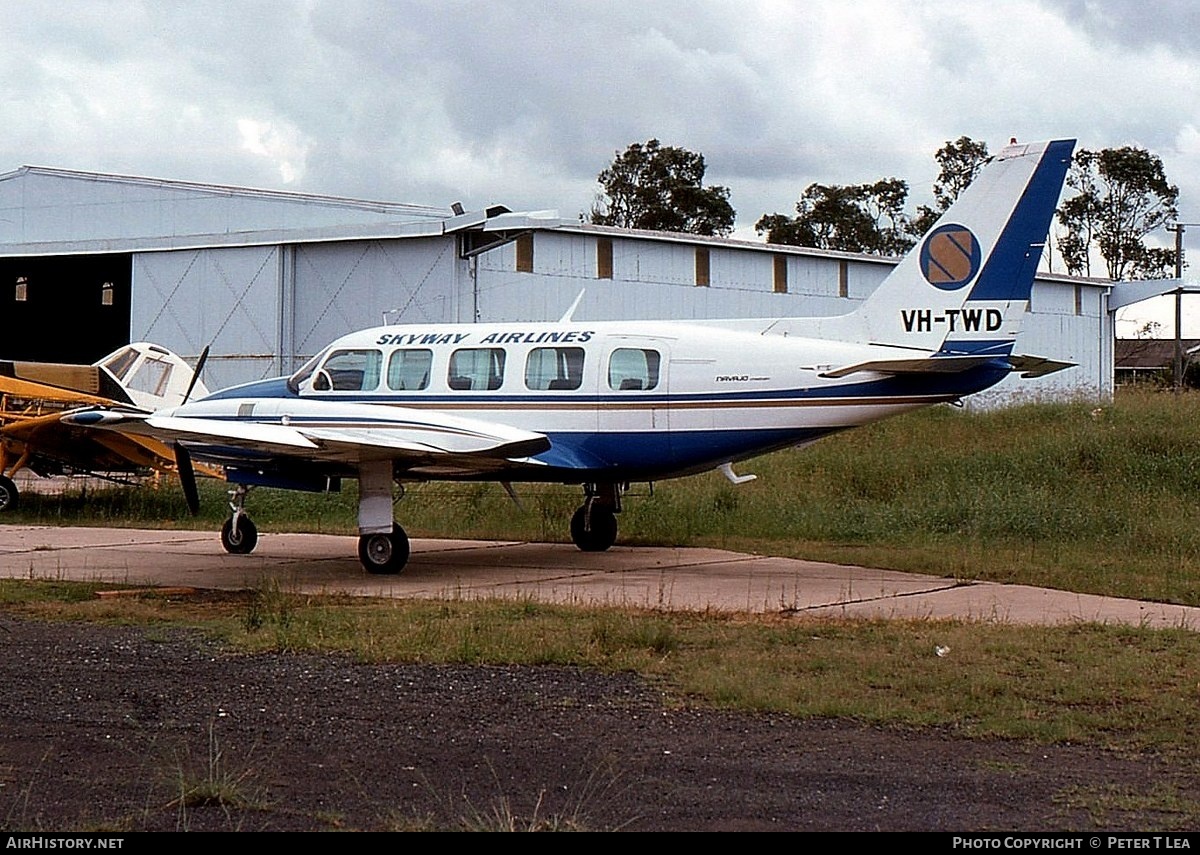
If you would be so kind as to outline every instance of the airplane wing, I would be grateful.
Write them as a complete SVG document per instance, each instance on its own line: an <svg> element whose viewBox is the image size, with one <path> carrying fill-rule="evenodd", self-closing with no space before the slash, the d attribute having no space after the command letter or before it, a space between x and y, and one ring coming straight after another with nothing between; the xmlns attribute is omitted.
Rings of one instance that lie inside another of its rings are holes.
<svg viewBox="0 0 1200 855"><path fill-rule="evenodd" d="M935 356L901 359L870 360L841 367L821 373L822 377L839 378L862 372L893 374L958 373L1002 359L1008 362L1012 370L1022 372L1021 377L1039 377L1072 367L1076 364L1042 357L1028 356L965 355L961 356Z"/></svg>
<svg viewBox="0 0 1200 855"><path fill-rule="evenodd" d="M70 425L114 431L124 435L152 437L168 444L178 442L187 446L196 457L234 463L241 452L249 459L351 465L366 461L388 459L420 466L435 461L440 471L468 473L494 469L497 461L521 459L550 449L550 442L544 435L495 423L452 416L436 411L366 405L321 408L310 405L304 416L282 416L276 421L251 421L199 416L149 415L108 410L85 410L62 417Z"/></svg>
<svg viewBox="0 0 1200 855"><path fill-rule="evenodd" d="M34 407L44 409L49 406L72 407L87 405L112 405L113 399L61 387L20 377L13 376L11 369L5 369L13 363L0 363L0 395L7 399L2 412L8 414L11 407L19 407L18 401Z"/></svg>
<svg viewBox="0 0 1200 855"><path fill-rule="evenodd" d="M86 431L63 422L63 410L37 416L14 418L9 416L7 421L0 421L0 438L16 445L35 448L38 455L61 463L75 471L125 471L131 468L166 471L175 469L173 450L167 445L154 437L108 432ZM215 468L202 466L197 470L210 477L218 477L220 473Z"/></svg>

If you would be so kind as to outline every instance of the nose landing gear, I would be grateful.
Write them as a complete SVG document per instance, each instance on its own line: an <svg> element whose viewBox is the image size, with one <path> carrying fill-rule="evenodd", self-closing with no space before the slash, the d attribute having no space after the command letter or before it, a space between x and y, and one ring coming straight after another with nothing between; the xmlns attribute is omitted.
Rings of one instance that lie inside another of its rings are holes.
<svg viewBox="0 0 1200 855"><path fill-rule="evenodd" d="M249 486L240 484L230 492L231 499L230 503L231 517L223 524L221 532L221 542L224 549L231 554L249 554L257 546L258 534L256 526L246 513L244 509L245 498L249 491Z"/></svg>

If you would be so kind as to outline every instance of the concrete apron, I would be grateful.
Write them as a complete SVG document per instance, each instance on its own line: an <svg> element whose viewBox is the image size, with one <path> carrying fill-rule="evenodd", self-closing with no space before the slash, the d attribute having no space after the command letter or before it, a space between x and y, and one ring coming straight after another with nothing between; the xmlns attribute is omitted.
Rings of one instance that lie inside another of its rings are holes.
<svg viewBox="0 0 1200 855"><path fill-rule="evenodd" d="M657 609L900 619L950 619L1005 624L1064 624L1084 622L1200 629L1200 609L988 582L964 582L934 576L697 548L615 547L605 553L583 553L566 544L413 539L411 561L400 576L369 576L356 558L356 537L264 533L254 554L241 556L224 553L215 532L0 525L0 577L48 580L75 580L121 585L237 590L275 584L284 591L398 598L521 599L585 606L618 606Z"/></svg>

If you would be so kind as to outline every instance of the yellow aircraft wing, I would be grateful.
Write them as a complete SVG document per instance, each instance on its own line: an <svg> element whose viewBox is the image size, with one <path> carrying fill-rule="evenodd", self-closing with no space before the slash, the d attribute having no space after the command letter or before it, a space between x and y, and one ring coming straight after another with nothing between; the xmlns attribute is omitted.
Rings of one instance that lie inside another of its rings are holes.
<svg viewBox="0 0 1200 855"><path fill-rule="evenodd" d="M10 477L25 467L41 474L109 473L142 474L151 471L176 471L174 448L155 438L84 430L63 423L60 418L69 411L98 406L130 408L133 404L122 382L100 364L88 365L0 361L0 512L16 503L16 487ZM197 466L199 474L221 477L219 469Z"/></svg>

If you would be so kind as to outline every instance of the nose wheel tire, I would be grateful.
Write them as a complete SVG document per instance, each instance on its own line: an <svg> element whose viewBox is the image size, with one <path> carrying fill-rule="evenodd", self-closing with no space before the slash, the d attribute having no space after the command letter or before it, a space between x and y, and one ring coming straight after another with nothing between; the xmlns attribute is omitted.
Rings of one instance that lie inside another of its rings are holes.
<svg viewBox="0 0 1200 855"><path fill-rule="evenodd" d="M234 521L232 517L224 523L221 533L221 540L223 548L231 554L250 554L257 544L258 534L255 524L247 516L243 515L238 519L236 533L234 529Z"/></svg>
<svg viewBox="0 0 1200 855"><path fill-rule="evenodd" d="M596 507L589 509L585 506L579 508L572 517L570 528L573 541L582 552L604 552L615 543L618 526L615 514L606 508Z"/></svg>
<svg viewBox="0 0 1200 855"><path fill-rule="evenodd" d="M0 512L11 511L17 507L19 496L18 490L14 481L6 476L0 475Z"/></svg>
<svg viewBox="0 0 1200 855"><path fill-rule="evenodd" d="M392 533L379 533L362 535L359 539L359 557L364 569L373 574L397 574L401 572L409 559L410 547L408 536L401 526L393 525Z"/></svg>

